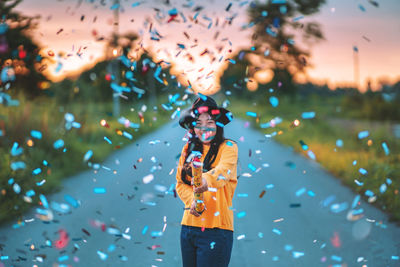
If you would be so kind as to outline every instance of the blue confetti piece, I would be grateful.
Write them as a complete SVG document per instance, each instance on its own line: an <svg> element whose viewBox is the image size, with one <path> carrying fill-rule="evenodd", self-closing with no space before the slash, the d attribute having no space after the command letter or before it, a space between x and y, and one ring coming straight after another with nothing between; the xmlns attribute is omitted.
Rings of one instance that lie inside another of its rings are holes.
<svg viewBox="0 0 400 267"><path fill-rule="evenodd" d="M392 180L390 178L386 178L386 182L388 185L392 184Z"/></svg>
<svg viewBox="0 0 400 267"><path fill-rule="evenodd" d="M11 185L14 183L14 178L10 178L8 181L8 184Z"/></svg>
<svg viewBox="0 0 400 267"><path fill-rule="evenodd" d="M110 244L112 245L109 245L108 250L107 248L108 252L112 252L115 251L116 247L114 244Z"/></svg>
<svg viewBox="0 0 400 267"><path fill-rule="evenodd" d="M288 245L285 245L284 249L287 251L289 251L293 249L293 246L286 244Z"/></svg>
<svg viewBox="0 0 400 267"><path fill-rule="evenodd" d="M386 184L382 184L380 187L380 189L379 189L381 194L384 194L382 193L386 192L387 188L387 185Z"/></svg>
<svg viewBox="0 0 400 267"><path fill-rule="evenodd" d="M364 183L359 181L356 179L354 180L357 185L359 186L363 186L364 184Z"/></svg>
<svg viewBox="0 0 400 267"><path fill-rule="evenodd" d="M42 172L41 168L36 168L36 169L32 171L32 175L37 175L41 173Z"/></svg>
<svg viewBox="0 0 400 267"><path fill-rule="evenodd" d="M125 131L123 131L123 136L124 136L131 140L133 139L133 136L129 133Z"/></svg>
<svg viewBox="0 0 400 267"><path fill-rule="evenodd" d="M0 256L0 260L8 260L9 258L9 256Z"/></svg>
<svg viewBox="0 0 400 267"><path fill-rule="evenodd" d="M300 20L304 18L304 16L303 15L293 18L293 20L291 21L295 22Z"/></svg>
<svg viewBox="0 0 400 267"><path fill-rule="evenodd" d="M358 138L361 139L365 138L369 136L369 131L362 131L358 133Z"/></svg>
<svg viewBox="0 0 400 267"><path fill-rule="evenodd" d="M26 164L24 162L20 161L16 162L12 162L10 165L11 169L14 171L21 169L25 169L26 168Z"/></svg>
<svg viewBox="0 0 400 267"><path fill-rule="evenodd" d="M244 193L240 193L242 194L237 194L238 197L248 197L248 194Z"/></svg>
<svg viewBox="0 0 400 267"><path fill-rule="evenodd" d="M178 12L176 8L174 8L170 10L169 9L168 13L170 16L174 16L178 14Z"/></svg>
<svg viewBox="0 0 400 267"><path fill-rule="evenodd" d="M256 171L256 167L250 163L249 162L248 167L249 169L255 172Z"/></svg>
<svg viewBox="0 0 400 267"><path fill-rule="evenodd" d="M268 16L268 12L264 10L264 12L263 10L261 14L263 17L267 17Z"/></svg>
<svg viewBox="0 0 400 267"><path fill-rule="evenodd" d="M277 97L273 96L272 95L269 99L270 104L274 107L277 107L279 103L279 101Z"/></svg>
<svg viewBox="0 0 400 267"><path fill-rule="evenodd" d="M147 225L145 226L144 227L142 231L142 235L145 235L149 227Z"/></svg>
<svg viewBox="0 0 400 267"><path fill-rule="evenodd" d="M81 128L81 124L77 122L72 122L72 126L73 128L77 128L77 129Z"/></svg>
<svg viewBox="0 0 400 267"><path fill-rule="evenodd" d="M275 228L274 227L272 231L277 234L280 235L282 234L281 231Z"/></svg>
<svg viewBox="0 0 400 267"><path fill-rule="evenodd" d="M27 191L25 195L29 197L35 196L35 191L34 190L30 190L28 191Z"/></svg>
<svg viewBox="0 0 400 267"><path fill-rule="evenodd" d="M391 259L394 260L399 260L400 258L399 256L391 256Z"/></svg>
<svg viewBox="0 0 400 267"><path fill-rule="evenodd" d="M98 194L102 194L106 193L106 189L101 187L97 187L99 188L94 188L94 193Z"/></svg>
<svg viewBox="0 0 400 267"><path fill-rule="evenodd" d="M384 143L383 141L382 146L383 150L384 148L385 155L389 155L390 152L388 147L385 141Z"/></svg>
<svg viewBox="0 0 400 267"><path fill-rule="evenodd" d="M295 193L297 197L298 197L305 193L306 192L306 188L304 187L296 191L296 193Z"/></svg>
<svg viewBox="0 0 400 267"><path fill-rule="evenodd" d="M224 124L220 122L216 122L216 125L222 128L225 126Z"/></svg>
<svg viewBox="0 0 400 267"><path fill-rule="evenodd" d="M210 248L213 249L214 249L214 247L216 243L216 241L215 243L214 241L210 243Z"/></svg>
<svg viewBox="0 0 400 267"><path fill-rule="evenodd" d="M53 143L53 147L56 149L62 148L64 145L64 141L61 139L59 139Z"/></svg>
<svg viewBox="0 0 400 267"><path fill-rule="evenodd" d="M361 11L365 12L366 10L363 5L359 4L358 6Z"/></svg>
<svg viewBox="0 0 400 267"><path fill-rule="evenodd" d="M309 157L313 160L317 160L316 159L315 155L310 149L307 153Z"/></svg>
<svg viewBox="0 0 400 267"><path fill-rule="evenodd" d="M17 223L12 225L12 228L15 229L19 228L25 225L25 223L23 222L19 223Z"/></svg>
<svg viewBox="0 0 400 267"><path fill-rule="evenodd" d="M336 146L339 147L343 147L343 140L339 139L336 141Z"/></svg>
<svg viewBox="0 0 400 267"><path fill-rule="evenodd" d="M214 216L219 216L220 212L218 211L214 213Z"/></svg>
<svg viewBox="0 0 400 267"><path fill-rule="evenodd" d="M163 234L163 232L161 231L152 231L151 234L152 237L161 237Z"/></svg>
<svg viewBox="0 0 400 267"><path fill-rule="evenodd" d="M231 141L227 141L226 144L229 146L233 146L233 143Z"/></svg>
<svg viewBox="0 0 400 267"><path fill-rule="evenodd" d="M42 193L39 197L42 203L43 207L46 207L44 208L49 209L49 205L47 200L45 196L44 196Z"/></svg>
<svg viewBox="0 0 400 267"><path fill-rule="evenodd" d="M332 195L328 196L323 202L323 206L326 207L336 199L336 196Z"/></svg>
<svg viewBox="0 0 400 267"><path fill-rule="evenodd" d="M100 251L97 251L97 253L99 256L101 260L105 261L108 257L108 255Z"/></svg>
<svg viewBox="0 0 400 267"><path fill-rule="evenodd" d="M13 156L17 156L23 153L23 148L18 146L20 145L16 142L15 141L11 150L11 155Z"/></svg>
<svg viewBox="0 0 400 267"><path fill-rule="evenodd" d="M78 208L79 207L79 203L76 199L71 196L67 194L65 195L64 196L65 201L75 208Z"/></svg>
<svg viewBox="0 0 400 267"><path fill-rule="evenodd" d="M69 259L69 256L67 255L62 255L64 256L60 256L58 259L59 262L65 261Z"/></svg>
<svg viewBox="0 0 400 267"><path fill-rule="evenodd" d="M365 193L366 196L370 197L374 196L374 193L370 190L366 190Z"/></svg>
<svg viewBox="0 0 400 267"><path fill-rule="evenodd" d="M316 194L312 191L310 190L307 192L309 196L314 197L315 195Z"/></svg>
<svg viewBox="0 0 400 267"><path fill-rule="evenodd" d="M93 151L92 150L88 150L85 154L83 159L84 161L88 161L92 156L93 155Z"/></svg>
<svg viewBox="0 0 400 267"><path fill-rule="evenodd" d="M331 205L331 211L335 213L339 213L347 209L348 207L348 203L344 202L343 203L337 204L335 204Z"/></svg>
<svg viewBox="0 0 400 267"><path fill-rule="evenodd" d="M263 233L261 232L259 232L258 235L259 238L263 238Z"/></svg>
<svg viewBox="0 0 400 267"><path fill-rule="evenodd" d="M200 93L198 93L198 96L204 101L208 100L207 99L207 96L204 95Z"/></svg>
<svg viewBox="0 0 400 267"><path fill-rule="evenodd" d="M21 192L21 188L16 182L13 186L13 189L16 194L19 194Z"/></svg>
<svg viewBox="0 0 400 267"><path fill-rule="evenodd" d="M285 4L287 1L288 0L272 0L272 4Z"/></svg>
<svg viewBox="0 0 400 267"><path fill-rule="evenodd" d="M39 131L35 130L31 130L31 131L30 133L33 138L40 139L42 138L42 133Z"/></svg>
<svg viewBox="0 0 400 267"><path fill-rule="evenodd" d="M270 189L274 188L274 185L273 184L270 184L266 185L267 190L268 189Z"/></svg>
<svg viewBox="0 0 400 267"><path fill-rule="evenodd" d="M237 214L238 219L239 218L243 218L242 217L246 216L246 212L244 211L240 212Z"/></svg>
<svg viewBox="0 0 400 267"><path fill-rule="evenodd" d="M199 12L198 12L194 15L193 19L196 20L199 14Z"/></svg>
<svg viewBox="0 0 400 267"><path fill-rule="evenodd" d="M3 130L0 130L0 137L4 136L4 134Z"/></svg>
<svg viewBox="0 0 400 267"><path fill-rule="evenodd" d="M354 160L352 163L353 167L354 166L357 164L357 160Z"/></svg>
<svg viewBox="0 0 400 267"><path fill-rule="evenodd" d="M36 184L37 186L41 186L47 181L43 180L41 182L37 182Z"/></svg>
<svg viewBox="0 0 400 267"><path fill-rule="evenodd" d="M367 170L366 170L362 168L360 168L359 171L361 174L366 175L368 173Z"/></svg>
<svg viewBox="0 0 400 267"><path fill-rule="evenodd" d="M340 262L341 260L342 262L342 258L338 256L334 255L332 255L331 258L332 260Z"/></svg>
<svg viewBox="0 0 400 267"><path fill-rule="evenodd" d="M352 203L351 207L354 208L355 208L360 200L360 195L356 195Z"/></svg>
<svg viewBox="0 0 400 267"><path fill-rule="evenodd" d="M246 112L246 115L249 116L253 117L257 117L257 114L254 112L248 112L250 111Z"/></svg>
<svg viewBox="0 0 400 267"><path fill-rule="evenodd" d="M354 215L358 215L363 213L365 211L361 208L357 210L353 210L352 214Z"/></svg>
<svg viewBox="0 0 400 267"><path fill-rule="evenodd" d="M46 160L42 160L44 161L42 162L44 166L48 166L48 162Z"/></svg>
<svg viewBox="0 0 400 267"><path fill-rule="evenodd" d="M230 63L235 64L236 64L236 61L232 59L228 59Z"/></svg>
<svg viewBox="0 0 400 267"><path fill-rule="evenodd" d="M110 144L112 144L111 140L105 136L104 137L105 142L106 141Z"/></svg>
<svg viewBox="0 0 400 267"><path fill-rule="evenodd" d="M314 118L316 113L312 111L310 112L303 112L301 116L303 119L310 119Z"/></svg>
<svg viewBox="0 0 400 267"><path fill-rule="evenodd" d="M51 209L60 213L64 213L63 214L70 212L70 206L64 203L60 203L62 204L53 201L52 203L51 201Z"/></svg>
<svg viewBox="0 0 400 267"><path fill-rule="evenodd" d="M298 258L304 256L304 252L301 252L293 251L292 254L294 258Z"/></svg>
<svg viewBox="0 0 400 267"><path fill-rule="evenodd" d="M138 2L133 3L131 6L134 7L138 6L142 3Z"/></svg>
<svg viewBox="0 0 400 267"><path fill-rule="evenodd" d="M110 9L110 10L114 10L119 8L120 5L119 4L115 4L111 6Z"/></svg>

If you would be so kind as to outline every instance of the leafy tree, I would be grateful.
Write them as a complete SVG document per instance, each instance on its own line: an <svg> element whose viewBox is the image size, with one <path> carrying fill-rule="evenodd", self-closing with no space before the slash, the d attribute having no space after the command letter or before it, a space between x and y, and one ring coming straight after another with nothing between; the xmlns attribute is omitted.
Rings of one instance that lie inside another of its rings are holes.
<svg viewBox="0 0 400 267"><path fill-rule="evenodd" d="M30 35L30 31L37 27L39 16L31 17L23 15L18 12L14 11L15 7L23 0L2 0L0 3L0 13L2 17L0 19L0 67L2 75L0 82L0 87L10 87L6 84L12 83L15 88L22 91L28 96L33 97L39 95L42 88L47 80L39 71L40 63L43 59L38 53L40 48L35 44Z"/></svg>
<svg viewBox="0 0 400 267"><path fill-rule="evenodd" d="M274 79L276 83L281 82L280 88L277 90L283 93L294 94L295 90L292 80L293 75L298 72L304 72L309 63L310 52L298 45L297 40L300 35L305 44L311 44L324 39L324 37L319 24L312 21L303 22L304 17L317 13L319 9L325 2L325 0L294 0L280 1L272 0L265 3L253 3L248 10L250 21L249 26L254 27L252 54L258 55L262 60L263 63L257 67L264 68L271 68L275 74Z"/></svg>

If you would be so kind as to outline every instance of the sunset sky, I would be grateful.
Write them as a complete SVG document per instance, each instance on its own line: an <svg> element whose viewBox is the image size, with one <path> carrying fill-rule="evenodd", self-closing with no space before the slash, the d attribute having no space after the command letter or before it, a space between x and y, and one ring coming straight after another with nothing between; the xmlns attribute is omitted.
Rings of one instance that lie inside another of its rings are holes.
<svg viewBox="0 0 400 267"><path fill-rule="evenodd" d="M145 48L157 53L157 58L170 62L174 65L174 73L195 82L197 87L207 93L213 90L213 86L218 83L219 73L230 63L226 60L241 48L250 47L251 28L241 31L241 27L249 22L246 13L250 1L219 0L195 1L173 1L167 6L164 1L156 0L149 1L121 0L119 30L121 34L131 31L138 34ZM400 0L376 0L380 7L376 7L366 0L328 0L319 13L310 18L320 23L326 40L314 45L311 49L313 69L308 69L308 79L315 82L326 83L332 88L338 85L350 85L354 82L353 59L353 46L357 46L359 51L361 90L366 89L366 79L371 79L373 88L378 88L378 80L383 79L392 83L400 79L400 18ZM18 6L17 10L27 15L41 15L39 28L33 33L35 40L43 47L45 52L52 51L57 55L62 50L65 54L63 58L53 57L63 65L56 74L57 63L49 68L56 80L94 62L103 55L105 41L96 41L94 30L98 36L109 37L112 31L113 11L113 0L82 0L80 5L78 0L25 0ZM174 8L184 16L178 15L179 22L167 23L169 10ZM149 30L151 22L153 28L163 37L160 41L151 40ZM200 23L194 24L189 18L195 15L194 6L204 6L197 17ZM218 60L210 64L210 57L199 56L207 47ZM224 19L237 14L231 25L224 24ZM178 43L185 45L185 49L179 53ZM187 52L194 57L194 63L188 59ZM229 3L233 4L228 13L225 9ZM215 32L220 32L218 38L214 41ZM191 49L196 38L198 46ZM189 38L185 37L184 32L188 34ZM218 46L223 48L218 52ZM80 56L76 55L79 50Z"/></svg>

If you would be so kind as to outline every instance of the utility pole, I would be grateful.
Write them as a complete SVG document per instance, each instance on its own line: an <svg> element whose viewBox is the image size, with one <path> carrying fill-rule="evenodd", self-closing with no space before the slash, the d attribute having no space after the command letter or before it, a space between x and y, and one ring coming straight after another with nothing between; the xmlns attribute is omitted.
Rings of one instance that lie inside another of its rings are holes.
<svg viewBox="0 0 400 267"><path fill-rule="evenodd" d="M119 74L120 74L119 65L119 58L118 60L119 54L118 47L119 25L119 11L120 7L119 4L120 0L114 0L114 5L117 6L114 10L113 34L113 39L114 37L113 44L114 42L113 54L114 58L112 60L112 72L115 78L114 82L119 85L120 81ZM119 93L115 92L113 92L113 116L115 117L119 117L120 113L120 106Z"/></svg>
<svg viewBox="0 0 400 267"><path fill-rule="evenodd" d="M360 78L359 61L359 57L358 53L359 51L357 46L353 46L353 56L354 74L354 82L357 89L359 90L360 82Z"/></svg>

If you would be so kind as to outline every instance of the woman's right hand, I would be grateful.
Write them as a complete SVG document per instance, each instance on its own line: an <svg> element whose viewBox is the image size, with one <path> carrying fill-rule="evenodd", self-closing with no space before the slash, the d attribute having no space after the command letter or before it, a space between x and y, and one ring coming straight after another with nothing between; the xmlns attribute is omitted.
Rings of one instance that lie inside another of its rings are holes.
<svg viewBox="0 0 400 267"><path fill-rule="evenodd" d="M200 216L199 212L198 214L195 208L196 206L196 200L193 200L190 208L190 214L194 215L194 216L198 217Z"/></svg>

